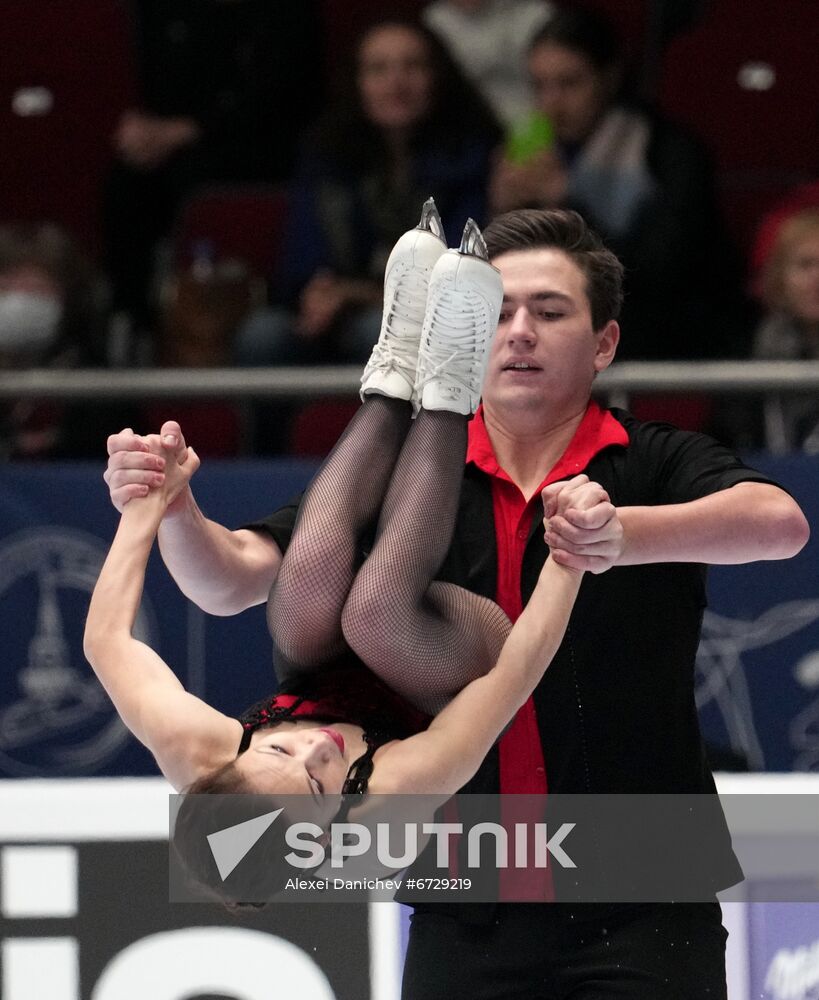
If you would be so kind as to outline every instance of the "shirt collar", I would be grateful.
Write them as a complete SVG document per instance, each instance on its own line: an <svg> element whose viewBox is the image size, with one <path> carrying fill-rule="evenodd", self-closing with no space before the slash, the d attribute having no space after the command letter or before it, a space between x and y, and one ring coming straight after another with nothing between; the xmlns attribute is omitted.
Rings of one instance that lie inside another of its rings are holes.
<svg viewBox="0 0 819 1000"><path fill-rule="evenodd" d="M595 400L590 400L584 415L565 451L547 476L544 484L579 474L596 455L609 446L617 445L625 447L629 442L628 433L608 410L603 410ZM499 465L485 424L482 403L469 425L466 463L472 463L487 475L509 479L508 475Z"/></svg>

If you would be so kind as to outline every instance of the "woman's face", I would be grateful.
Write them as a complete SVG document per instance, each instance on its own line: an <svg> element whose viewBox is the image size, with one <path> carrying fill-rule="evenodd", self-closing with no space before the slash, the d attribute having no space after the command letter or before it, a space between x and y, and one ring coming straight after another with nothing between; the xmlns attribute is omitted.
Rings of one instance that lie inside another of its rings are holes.
<svg viewBox="0 0 819 1000"><path fill-rule="evenodd" d="M340 733L330 726L319 728L272 729L260 731L253 739L249 748L238 760L237 765L248 777L259 794L270 794L308 796L314 821L322 825L331 820L339 808L339 799L350 765L348 750Z"/></svg>
<svg viewBox="0 0 819 1000"><path fill-rule="evenodd" d="M414 126L428 114L432 103L433 77L429 52L425 39L413 30L402 26L386 26L369 32L360 46L358 58L358 85L362 108L367 119L379 128L400 130Z"/></svg>
<svg viewBox="0 0 819 1000"><path fill-rule="evenodd" d="M819 230L806 234L796 241L785 259L782 278L783 304L787 311L802 322L814 324L819 323Z"/></svg>
<svg viewBox="0 0 819 1000"><path fill-rule="evenodd" d="M536 106L551 122L558 140L567 143L581 143L589 136L609 100L609 86L607 74L600 71L581 53L550 42L545 42L536 47L529 56L529 70Z"/></svg>

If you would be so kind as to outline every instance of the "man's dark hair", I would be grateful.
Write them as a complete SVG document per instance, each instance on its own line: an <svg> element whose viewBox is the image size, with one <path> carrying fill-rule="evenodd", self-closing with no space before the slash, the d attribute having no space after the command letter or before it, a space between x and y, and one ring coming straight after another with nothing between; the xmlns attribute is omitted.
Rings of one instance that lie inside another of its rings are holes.
<svg viewBox="0 0 819 1000"><path fill-rule="evenodd" d="M546 248L560 250L572 260L585 276L593 329L597 331L619 316L623 297L622 288L624 269L616 255L605 247L601 239L577 212L559 209L541 210L523 209L506 213L495 218L483 232L491 260L505 253Z"/></svg>
<svg viewBox="0 0 819 1000"><path fill-rule="evenodd" d="M579 7L569 7L558 10L531 40L529 47L530 53L544 44L551 44L581 54L599 73L615 66L620 58L620 44L615 30L610 20L598 11Z"/></svg>

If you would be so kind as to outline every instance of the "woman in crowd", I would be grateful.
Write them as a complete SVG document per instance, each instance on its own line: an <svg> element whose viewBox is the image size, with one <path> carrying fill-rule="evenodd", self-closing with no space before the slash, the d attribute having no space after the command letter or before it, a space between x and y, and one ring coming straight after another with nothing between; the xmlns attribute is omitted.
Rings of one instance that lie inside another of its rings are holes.
<svg viewBox="0 0 819 1000"><path fill-rule="evenodd" d="M415 219L418 205L432 192L444 217L486 219L486 182L491 151L500 139L500 128L480 96L467 82L435 35L414 21L391 18L369 26L355 46L352 65L334 105L317 124L305 145L291 194L285 267L275 280L274 305L253 314L238 334L234 353L238 364L322 363L366 360L379 330L384 267L393 244Z"/></svg>

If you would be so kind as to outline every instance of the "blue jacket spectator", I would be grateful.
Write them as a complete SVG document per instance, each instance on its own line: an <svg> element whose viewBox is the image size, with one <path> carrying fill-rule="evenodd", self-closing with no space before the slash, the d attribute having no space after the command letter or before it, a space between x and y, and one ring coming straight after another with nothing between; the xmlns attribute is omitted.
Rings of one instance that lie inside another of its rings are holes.
<svg viewBox="0 0 819 1000"><path fill-rule="evenodd" d="M468 216L486 222L486 181L491 153L501 132L490 110L457 69L440 42L426 28L411 21L389 18L368 28L354 49L354 65L344 77L350 84L308 137L293 186L287 238L274 307L255 314L238 336L236 358L242 364L314 363L363 360L368 356L380 323L381 291L385 262L397 237L417 223L423 200L434 195L452 242L457 240Z"/></svg>

